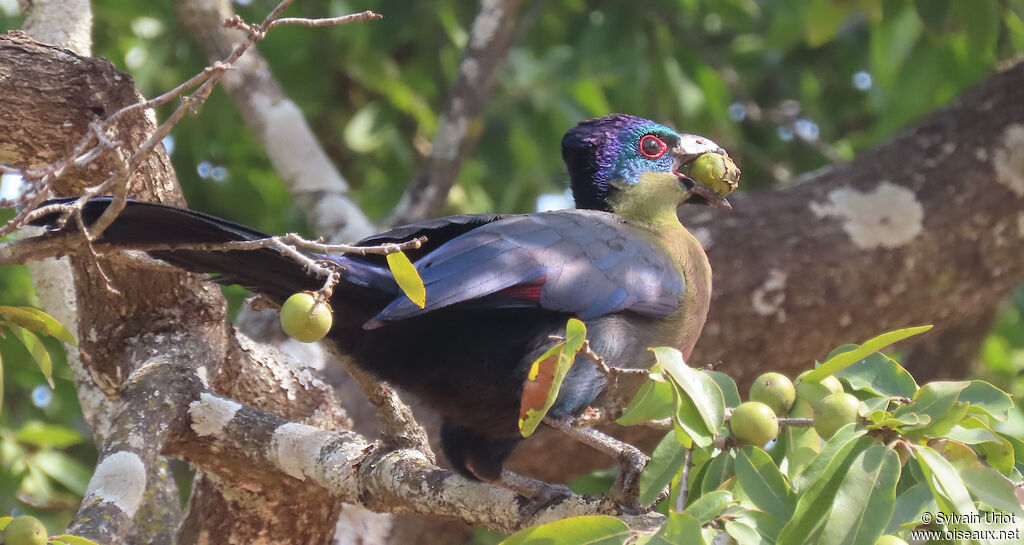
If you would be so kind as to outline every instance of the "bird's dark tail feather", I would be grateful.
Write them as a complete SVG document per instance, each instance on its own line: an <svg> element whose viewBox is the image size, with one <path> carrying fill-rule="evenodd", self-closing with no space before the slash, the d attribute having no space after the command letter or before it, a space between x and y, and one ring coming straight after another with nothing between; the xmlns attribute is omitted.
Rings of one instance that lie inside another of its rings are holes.
<svg viewBox="0 0 1024 545"><path fill-rule="evenodd" d="M276 250L265 248L251 251L221 251L195 250L149 251L152 256L192 272L220 274L213 280L223 284L238 284L263 294L278 302L299 291L315 290L323 285L323 280L306 272L300 264L282 255ZM256 240L269 235L229 221L195 211L149 202L129 201L113 223L104 232L98 242L133 245L214 243ZM83 208L83 219L88 224L95 222L111 203L111 197L102 197L89 200ZM34 221L33 225L54 228L59 215L51 214ZM72 201L66 199L47 203L51 204Z"/></svg>

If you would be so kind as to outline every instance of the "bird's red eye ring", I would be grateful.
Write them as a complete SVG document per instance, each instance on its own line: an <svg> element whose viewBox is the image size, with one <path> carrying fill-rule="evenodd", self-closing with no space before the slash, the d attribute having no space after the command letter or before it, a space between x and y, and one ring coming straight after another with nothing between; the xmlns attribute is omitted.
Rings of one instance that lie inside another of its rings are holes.
<svg viewBox="0 0 1024 545"><path fill-rule="evenodd" d="M653 135L646 135L640 140L639 151L645 157L651 159L657 159L663 156L668 148L667 144L659 138Z"/></svg>

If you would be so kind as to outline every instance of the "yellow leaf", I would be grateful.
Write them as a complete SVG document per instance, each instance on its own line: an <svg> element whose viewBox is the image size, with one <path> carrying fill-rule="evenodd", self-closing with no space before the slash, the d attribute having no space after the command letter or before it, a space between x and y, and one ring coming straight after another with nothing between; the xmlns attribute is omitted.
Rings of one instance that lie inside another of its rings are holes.
<svg viewBox="0 0 1024 545"><path fill-rule="evenodd" d="M386 255L387 263L397 283L402 290L415 304L421 308L425 308L426 297L424 284L418 272L413 264L403 252L400 251Z"/></svg>

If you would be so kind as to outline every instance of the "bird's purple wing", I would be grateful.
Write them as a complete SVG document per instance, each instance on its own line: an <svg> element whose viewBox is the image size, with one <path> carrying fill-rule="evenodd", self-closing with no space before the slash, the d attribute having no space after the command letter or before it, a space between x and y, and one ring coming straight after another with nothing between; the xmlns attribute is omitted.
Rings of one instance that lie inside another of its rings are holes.
<svg viewBox="0 0 1024 545"><path fill-rule="evenodd" d="M485 307L530 306L572 314L584 319L625 310L657 317L667 316L676 309L685 288L683 277L667 252L656 246L653 236L645 235L616 216L605 212L573 210L505 217L478 227L452 239L415 262L426 289L426 306L421 309L405 296L399 296L368 323L369 327L422 314L458 303L469 302Z"/></svg>

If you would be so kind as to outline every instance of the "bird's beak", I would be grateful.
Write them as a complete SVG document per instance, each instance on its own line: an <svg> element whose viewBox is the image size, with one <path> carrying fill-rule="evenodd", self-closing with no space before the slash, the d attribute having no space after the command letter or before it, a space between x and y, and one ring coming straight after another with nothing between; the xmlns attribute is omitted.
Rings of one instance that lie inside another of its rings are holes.
<svg viewBox="0 0 1024 545"><path fill-rule="evenodd" d="M697 184L691 179L685 176L681 176L680 181L683 185L692 195L688 202L694 202L698 204L704 204L709 206L731 210L732 207L728 200L711 189L701 185Z"/></svg>
<svg viewBox="0 0 1024 545"><path fill-rule="evenodd" d="M692 196L688 201L720 208L731 209L731 205L727 199L710 188L696 183L684 173L686 167L698 157L707 153L715 153L728 156L727 152L720 146L706 137L689 134L684 134L677 145L669 151L676 157L673 166L673 173L678 177L681 184Z"/></svg>

